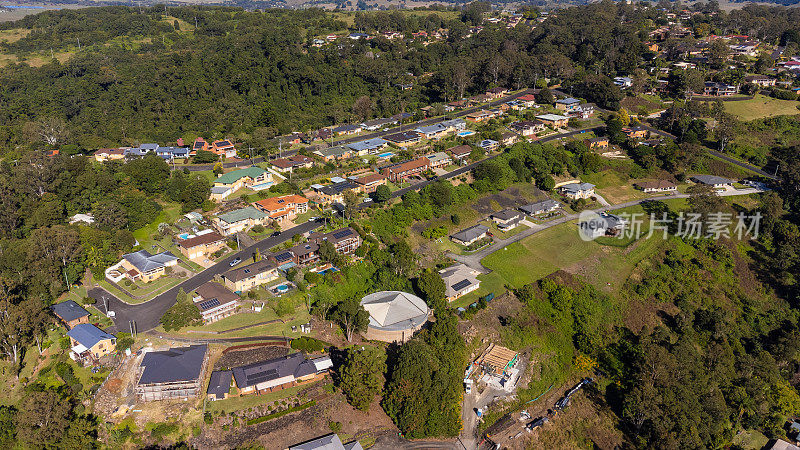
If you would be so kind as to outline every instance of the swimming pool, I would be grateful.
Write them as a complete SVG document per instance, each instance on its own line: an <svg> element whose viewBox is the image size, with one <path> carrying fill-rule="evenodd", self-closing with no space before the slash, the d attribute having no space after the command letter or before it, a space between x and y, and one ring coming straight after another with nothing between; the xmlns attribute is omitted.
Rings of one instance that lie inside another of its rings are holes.
<svg viewBox="0 0 800 450"><path fill-rule="evenodd" d="M324 270L318 272L319 275L325 275L325 274L330 272L331 273L338 272L339 270L339 269L335 267L331 267Z"/></svg>
<svg viewBox="0 0 800 450"><path fill-rule="evenodd" d="M275 290L281 293L284 293L288 291L289 289L289 288L286 284L282 284L275 287Z"/></svg>
<svg viewBox="0 0 800 450"><path fill-rule="evenodd" d="M466 130L464 131L459 132L456 134L460 137L465 137L470 136L475 134L476 132L472 130Z"/></svg>
<svg viewBox="0 0 800 450"><path fill-rule="evenodd" d="M391 152L387 152L377 155L379 159L380 158L389 158L393 156L394 154Z"/></svg>
<svg viewBox="0 0 800 450"><path fill-rule="evenodd" d="M189 233L182 233L178 235L178 238L182 240L185 240L189 238Z"/></svg>

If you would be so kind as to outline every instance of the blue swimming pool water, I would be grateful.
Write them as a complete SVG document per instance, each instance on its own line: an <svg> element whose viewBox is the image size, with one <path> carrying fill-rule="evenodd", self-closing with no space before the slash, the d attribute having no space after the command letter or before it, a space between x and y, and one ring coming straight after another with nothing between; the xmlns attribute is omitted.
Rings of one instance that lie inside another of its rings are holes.
<svg viewBox="0 0 800 450"><path fill-rule="evenodd" d="M458 136L463 137L470 136L475 134L475 131L470 130L467 130L457 133Z"/></svg>
<svg viewBox="0 0 800 450"><path fill-rule="evenodd" d="M388 158L394 155L392 152L387 152L377 155L380 158Z"/></svg>
<svg viewBox="0 0 800 450"><path fill-rule="evenodd" d="M289 290L289 288L287 285L283 284L275 287L275 289L279 292L285 292Z"/></svg>
<svg viewBox="0 0 800 450"><path fill-rule="evenodd" d="M329 272L334 273L334 272L338 272L338 268L334 267L333 267L317 272L321 275L324 275Z"/></svg>
<svg viewBox="0 0 800 450"><path fill-rule="evenodd" d="M182 233L177 236L182 240L188 239L189 235L189 233Z"/></svg>

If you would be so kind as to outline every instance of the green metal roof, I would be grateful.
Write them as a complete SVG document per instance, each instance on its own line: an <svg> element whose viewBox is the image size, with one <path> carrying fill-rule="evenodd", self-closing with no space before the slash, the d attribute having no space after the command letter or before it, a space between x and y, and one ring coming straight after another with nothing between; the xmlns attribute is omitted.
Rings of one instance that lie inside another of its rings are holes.
<svg viewBox="0 0 800 450"><path fill-rule="evenodd" d="M240 179L247 176L254 179L260 176L266 172L264 169L254 166L242 169L233 171L222 175L213 181L216 183L229 184L234 183Z"/></svg>
<svg viewBox="0 0 800 450"><path fill-rule="evenodd" d="M249 219L258 220L265 218L267 214L251 206L221 214L217 216L220 220L230 224Z"/></svg>

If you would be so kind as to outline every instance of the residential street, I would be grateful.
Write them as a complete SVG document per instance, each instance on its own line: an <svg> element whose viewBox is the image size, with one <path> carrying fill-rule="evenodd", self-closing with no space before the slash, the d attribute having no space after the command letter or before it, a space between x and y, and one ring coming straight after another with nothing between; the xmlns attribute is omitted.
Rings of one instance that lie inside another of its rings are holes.
<svg viewBox="0 0 800 450"><path fill-rule="evenodd" d="M570 214L551 221L523 231L506 239L497 239L490 245L474 253L466 255L458 255L448 252L447 256L468 266L483 273L488 273L491 271L479 262L489 255L504 248L509 245L541 231L579 218L579 214ZM654 201L681 198L688 198L690 194L675 194L673 195L666 195L631 201L611 206L594 209L595 212L612 211L622 209L649 201ZM731 196L748 195L756 193L763 192L763 190L752 188L745 189L737 189L724 192L718 195L723 196ZM578 232L576 228L576 237Z"/></svg>
<svg viewBox="0 0 800 450"><path fill-rule="evenodd" d="M109 332L129 332L131 321L135 322L136 331L141 333L154 328L158 326L161 316L175 303L178 292L182 287L185 292L192 292L199 286L230 269L230 263L237 257L245 261L251 257L257 248L262 255L268 253L270 248L292 239L293 235L309 232L323 226L323 221L314 221L304 223L282 232L279 236L265 238L254 245L226 257L215 264L167 291L146 302L138 304L125 303L101 287L96 287L88 291L88 295L97 300L97 307L104 313L106 301L109 309L115 313L114 321L116 330L113 329Z"/></svg>

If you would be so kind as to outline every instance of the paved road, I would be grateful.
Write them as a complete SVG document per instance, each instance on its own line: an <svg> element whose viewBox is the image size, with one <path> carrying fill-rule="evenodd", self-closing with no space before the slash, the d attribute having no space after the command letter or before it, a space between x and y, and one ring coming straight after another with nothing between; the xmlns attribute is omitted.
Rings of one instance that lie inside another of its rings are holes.
<svg viewBox="0 0 800 450"><path fill-rule="evenodd" d="M459 168L455 170L428 180L423 181L413 185L397 190L392 193L392 198L396 198L401 196L411 190L419 190L432 183L441 180L457 177L470 171L485 161L489 161L501 155L503 153L498 153L482 160ZM604 124L591 127L572 131L565 133L550 135L538 140L532 142L536 143L544 143L569 137L582 134L604 128ZM363 208L373 205L372 203L364 203L359 206Z"/></svg>
<svg viewBox="0 0 800 450"><path fill-rule="evenodd" d="M518 242L536 233L570 221L578 219L579 214L568 214L546 223L528 229L506 239L498 239L490 245L474 253L463 255L459 255L448 252L447 256L468 266L483 273L488 273L492 271L481 264L481 260L513 243ZM595 212L612 211L622 209L650 201L666 200L680 198L688 198L689 194L675 194L673 195L666 195L631 201L611 206L594 209ZM731 196L748 195L756 193L763 192L763 190L752 188L745 189L737 189L719 194L721 196Z"/></svg>
<svg viewBox="0 0 800 450"><path fill-rule="evenodd" d="M215 264L167 291L146 302L137 304L130 304L122 301L101 287L97 287L89 290L88 295L98 300L97 306L103 311L106 301L109 309L115 313L114 321L117 331L129 331L129 321L135 321L137 332L143 332L155 328L159 323L161 317L175 302L179 289L183 288L184 292L191 292L206 282L211 280L217 275L230 269L230 264L236 257L244 261L252 257L252 253L257 249L263 255L268 253L271 248L289 240L295 235L312 231L322 226L324 222L318 221L304 223L283 232L278 236L269 237L258 242L254 245L246 248L219 261Z"/></svg>

